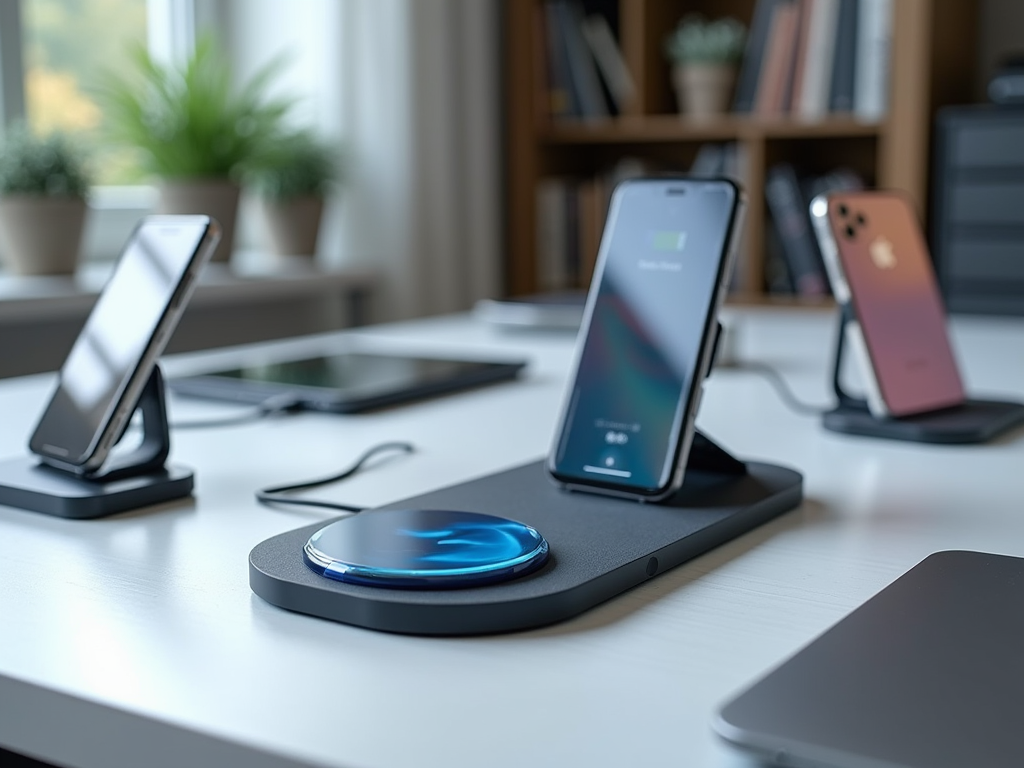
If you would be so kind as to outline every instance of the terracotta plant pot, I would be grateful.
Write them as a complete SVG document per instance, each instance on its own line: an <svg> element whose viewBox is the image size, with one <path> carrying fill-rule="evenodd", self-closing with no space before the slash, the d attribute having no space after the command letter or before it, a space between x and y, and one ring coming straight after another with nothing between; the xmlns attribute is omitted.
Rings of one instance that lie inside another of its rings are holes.
<svg viewBox="0 0 1024 768"><path fill-rule="evenodd" d="M239 185L231 181L223 179L190 179L188 180L164 180L160 186L160 197L157 208L157 213L168 214L206 214L217 220L222 228L222 239L210 260L218 262L227 262L233 250L235 224L239 205L240 191Z"/></svg>
<svg viewBox="0 0 1024 768"><path fill-rule="evenodd" d="M18 275L69 275L74 273L77 265L87 207L85 199L74 197L62 198L24 195L0 196L0 252L8 269Z"/></svg>
<svg viewBox="0 0 1024 768"><path fill-rule="evenodd" d="M323 197L310 195L290 200L263 200L263 213L271 251L277 255L305 255L312 256L316 254L318 236L324 205Z"/></svg>
<svg viewBox="0 0 1024 768"><path fill-rule="evenodd" d="M707 64L689 63L674 65L673 70L673 79L681 114L697 119L707 119L728 111L737 69L732 64Z"/></svg>

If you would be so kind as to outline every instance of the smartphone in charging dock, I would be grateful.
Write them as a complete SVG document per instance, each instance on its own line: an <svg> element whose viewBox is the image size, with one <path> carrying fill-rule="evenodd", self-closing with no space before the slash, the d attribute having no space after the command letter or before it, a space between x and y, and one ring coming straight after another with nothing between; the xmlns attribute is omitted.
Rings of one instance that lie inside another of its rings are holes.
<svg viewBox="0 0 1024 768"><path fill-rule="evenodd" d="M577 344L574 366L547 466L552 477L565 488L653 501L665 499L682 486L704 379L711 364L718 313L729 283L744 207L744 197L738 185L727 179L655 178L631 180L618 185L613 194Z"/></svg>
<svg viewBox="0 0 1024 768"><path fill-rule="evenodd" d="M834 193L818 197L811 203L811 216L833 292L839 303L852 306L854 319L845 328L847 342L857 360L865 382L865 394L869 409L876 418L898 418L955 406L964 403L965 391L947 330L945 310L925 239L910 202L901 193L886 191Z"/></svg>
<svg viewBox="0 0 1024 768"><path fill-rule="evenodd" d="M208 261L220 237L220 225L206 215L147 216L135 228L58 375L57 386L30 439L29 448L46 464L86 477L101 468L114 444L119 440L138 403L138 399L186 305L202 266Z"/></svg>

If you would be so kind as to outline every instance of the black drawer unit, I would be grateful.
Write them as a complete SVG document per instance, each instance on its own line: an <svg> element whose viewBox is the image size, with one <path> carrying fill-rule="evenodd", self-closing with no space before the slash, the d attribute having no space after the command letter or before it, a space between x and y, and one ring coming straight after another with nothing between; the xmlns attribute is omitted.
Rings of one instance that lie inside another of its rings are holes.
<svg viewBox="0 0 1024 768"><path fill-rule="evenodd" d="M949 108L940 112L937 119L932 217L932 250L947 307L952 312L1024 315L1024 108L973 106Z"/></svg>

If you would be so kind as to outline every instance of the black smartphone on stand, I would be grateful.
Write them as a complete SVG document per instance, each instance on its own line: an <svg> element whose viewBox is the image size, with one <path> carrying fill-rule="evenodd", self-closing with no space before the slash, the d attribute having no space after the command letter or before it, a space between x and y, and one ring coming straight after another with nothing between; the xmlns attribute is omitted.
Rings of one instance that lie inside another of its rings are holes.
<svg viewBox="0 0 1024 768"><path fill-rule="evenodd" d="M575 363L547 468L554 479L566 488L654 501L668 497L682 485L704 378L710 368L719 308L727 290L744 208L743 194L736 184L727 179L661 178L624 181L614 191L576 347Z"/></svg>
<svg viewBox="0 0 1024 768"><path fill-rule="evenodd" d="M59 373L57 386L29 442L30 450L48 464L81 475L89 475L102 467L111 449L122 434L153 371L157 359L178 322L203 265L207 262L220 238L220 225L206 215L148 216L136 226Z"/></svg>

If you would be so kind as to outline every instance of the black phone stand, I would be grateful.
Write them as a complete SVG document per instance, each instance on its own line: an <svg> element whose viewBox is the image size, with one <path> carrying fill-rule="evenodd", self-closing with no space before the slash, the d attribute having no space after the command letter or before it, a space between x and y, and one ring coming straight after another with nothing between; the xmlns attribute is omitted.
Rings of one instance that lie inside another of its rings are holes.
<svg viewBox="0 0 1024 768"><path fill-rule="evenodd" d="M129 453L111 456L109 461L93 473L79 473L47 464L34 456L19 457L0 462L0 504L70 519L92 519L189 496L194 486L193 473L188 469L164 465L169 454L170 440L163 380L159 367L155 367L135 406L142 418L143 436L139 445Z"/></svg>
<svg viewBox="0 0 1024 768"><path fill-rule="evenodd" d="M855 319L853 309L848 304L841 307L834 357L832 380L838 406L823 415L823 426L828 430L840 433L915 442L945 444L965 444L986 442L1024 422L1024 404L1016 402L980 399L968 399L961 405L930 412L897 418L878 418L871 413L865 400L850 396L842 387L840 374L843 357L846 326Z"/></svg>

